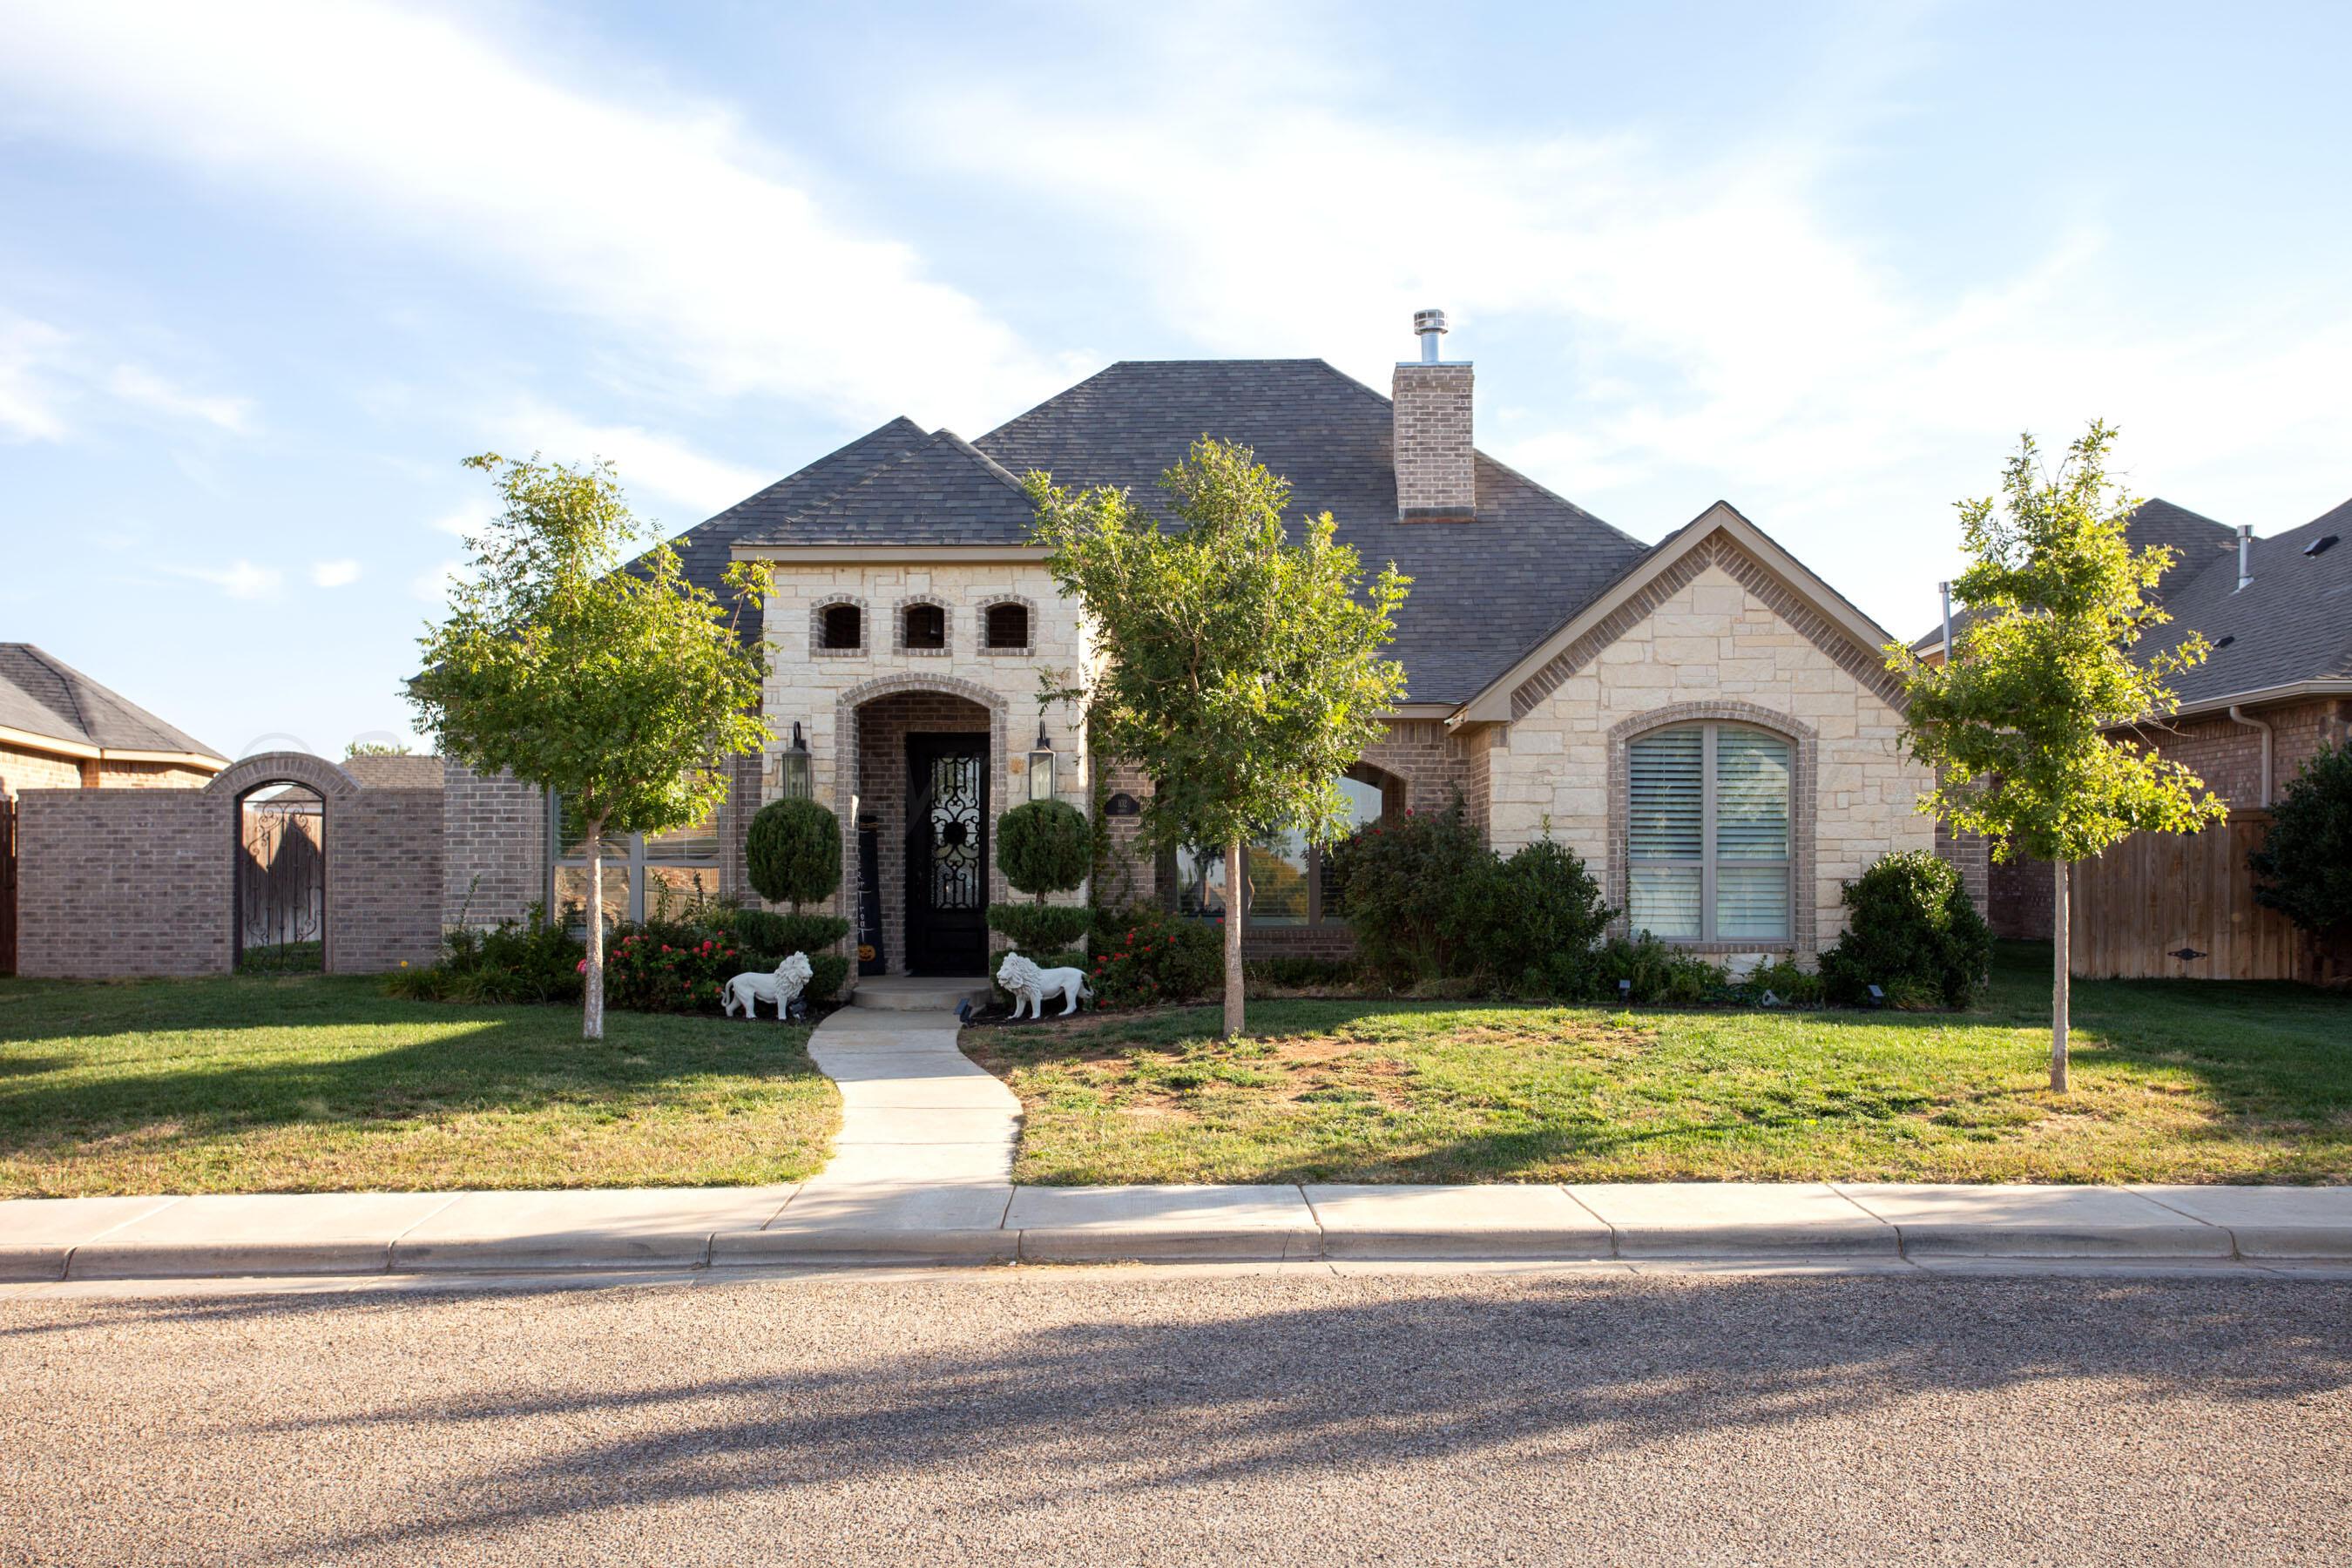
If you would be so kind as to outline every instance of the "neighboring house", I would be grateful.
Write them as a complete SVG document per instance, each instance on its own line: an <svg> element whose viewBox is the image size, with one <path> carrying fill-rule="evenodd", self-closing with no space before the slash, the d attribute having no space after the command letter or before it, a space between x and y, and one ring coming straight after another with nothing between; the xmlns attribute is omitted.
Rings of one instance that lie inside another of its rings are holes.
<svg viewBox="0 0 2352 1568"><path fill-rule="evenodd" d="M1116 853L1105 900L1146 899L1211 915L1242 905L1253 952L1345 950L1345 923L1324 896L1318 856L1288 840L1252 849L1238 882L1214 854L1141 861L1128 806L1149 784L1089 746L1065 710L1040 705L1040 675L1085 672L1088 629L1046 574L1018 476L1040 469L1065 486L1119 485L1158 510L1158 479L1202 434L1244 444L1293 486L1294 516L1328 511L1370 567L1391 559L1414 580L1391 652L1406 668L1409 691L1344 786L1360 817L1463 805L1492 844L1507 850L1549 834L1586 858L1630 923L1713 954L1814 953L1841 931L1840 885L1885 851L1932 845L1935 826L1914 811L1926 774L1901 753L1901 691L1882 666L1887 635L1738 511L1721 501L1650 548L1473 447L1473 366L1435 356L1437 323L1384 397L1316 359L1119 363L973 441L897 418L701 524L681 539L690 576L713 588L732 558L765 560L776 576L761 630L773 652L764 706L778 745L735 768L729 804L697 831L612 847L622 868L608 908L625 918L685 888L740 893L745 825L761 802L803 787L842 817L846 876L837 907L857 921L872 970L976 973L986 961L985 904L1010 896L990 850L994 820L1013 804L1046 794L1104 811ZM582 858L551 805L521 784L452 770L446 793L446 920L497 920L539 900L577 908L584 880Z"/></svg>
<svg viewBox="0 0 2352 1568"><path fill-rule="evenodd" d="M0 643L0 796L13 798L26 788L199 787L229 764L213 750L29 643Z"/></svg>
<svg viewBox="0 0 2352 1568"><path fill-rule="evenodd" d="M18 946L18 876L16 800L25 790L39 788L200 788L228 763L209 748L28 643L0 643L0 974L16 973Z"/></svg>
<svg viewBox="0 0 2352 1568"><path fill-rule="evenodd" d="M2170 682L2180 705L2171 720L2118 730L2190 767L2232 807L2232 826L2197 846L2170 836L2140 836L2075 874L2075 896L2101 901L2075 922L2077 971L2103 974L2169 974L2242 978L2312 977L2312 954L2290 940L2282 918L2252 904L2242 850L2260 837L2269 805L2323 744L2352 741L2352 500L2296 529L2262 539L2160 500L2149 500L2133 513L2126 536L2135 549L2163 543L2179 552L2157 594L2171 620L2139 651L2155 655L2198 633L2214 646L2210 657ZM1989 913L2000 935L2048 939L2055 879L2046 863L2020 860L1990 868ZM1944 635L1939 626L1912 646L1924 658L1940 659ZM1969 616L1956 616L1954 638L1961 641Z"/></svg>

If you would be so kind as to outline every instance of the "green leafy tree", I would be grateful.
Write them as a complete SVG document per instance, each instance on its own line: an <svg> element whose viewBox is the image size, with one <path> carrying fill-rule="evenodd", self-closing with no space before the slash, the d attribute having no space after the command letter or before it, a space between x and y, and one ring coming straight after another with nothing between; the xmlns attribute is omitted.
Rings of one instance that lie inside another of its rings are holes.
<svg viewBox="0 0 2352 1568"><path fill-rule="evenodd" d="M2256 876L2255 897L2263 905L2281 910L2315 939L2323 942L2352 933L2352 744L2325 744L2288 786L2273 808L2273 820L2261 847L2250 853L2250 864Z"/></svg>
<svg viewBox="0 0 2352 1568"><path fill-rule="evenodd" d="M2191 770L2111 731L2168 716L2177 706L2165 679L2203 660L2210 647L2195 633L2154 658L2136 658L2137 644L2170 618L2147 596L2175 557L2168 546L2132 551L2125 529L2137 503L2105 472L2114 430L2095 421L2051 473L2029 434L2004 468L2001 496L1958 502L1969 567L1954 582L1955 597L1975 613L1950 663L1927 666L1900 647L1889 648L1889 668L1903 675L1909 696L1907 743L1912 755L1936 771L1937 785L1920 804L1959 831L1984 835L1997 860L2021 854L2053 863L2055 908L2052 1089L2068 1089L2069 866L2137 831L2189 832L2227 814Z"/></svg>
<svg viewBox="0 0 2352 1568"><path fill-rule="evenodd" d="M1083 605L1102 664L1091 687L1047 688L1048 698L1080 700L1096 747L1135 763L1155 784L1139 825L1151 846L1221 845L1229 868L1240 866L1244 843L1288 828L1317 844L1330 843L1349 821L1336 780L1382 731L1381 719L1405 689L1402 667L1381 657L1409 582L1391 563L1368 580L1354 549L1338 543L1329 513L1308 520L1293 543L1282 521L1291 488L1244 447L1203 437L1160 480L1181 528L1168 531L1117 488L1066 491L1037 473L1026 480L1037 511L1033 531L1062 594ZM1234 887L1225 922L1223 1030L1229 1037L1244 1030L1241 890Z"/></svg>
<svg viewBox="0 0 2352 1568"><path fill-rule="evenodd" d="M738 640L730 606L686 580L677 553L631 514L610 464L572 467L485 455L465 460L497 485L505 510L468 542L472 573L451 591L449 617L420 638L424 669L409 685L420 731L433 736L438 752L483 773L505 770L562 796L591 848L583 1037L604 1036L603 855L605 835L672 831L703 818L726 795L720 757L761 749L771 737L758 712L766 662L761 647ZM758 604L766 578L757 568L735 567L727 580L739 603Z"/></svg>
<svg viewBox="0 0 2352 1568"><path fill-rule="evenodd" d="M406 756L413 754L411 747L404 743L395 742L375 742L355 741L346 745L346 760L369 757Z"/></svg>

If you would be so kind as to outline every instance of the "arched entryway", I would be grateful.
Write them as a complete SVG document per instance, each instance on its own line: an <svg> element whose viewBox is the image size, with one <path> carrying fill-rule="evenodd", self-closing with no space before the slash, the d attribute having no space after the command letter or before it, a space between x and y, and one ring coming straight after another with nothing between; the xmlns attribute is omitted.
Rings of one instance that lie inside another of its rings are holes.
<svg viewBox="0 0 2352 1568"><path fill-rule="evenodd" d="M338 806L356 794L359 786L350 774L326 760L301 752L273 752L245 758L209 782L205 791L228 807L231 865L229 920L231 964L241 972L315 973L334 969L329 872Z"/></svg>
<svg viewBox="0 0 2352 1568"><path fill-rule="evenodd" d="M845 880L862 947L873 949L868 973L975 976L986 973L990 942L985 920L987 904L1004 896L995 871L991 842L994 819L1008 805L1003 700L982 688L950 678L893 677L845 692L836 714L845 760L854 760L845 793L849 802Z"/></svg>

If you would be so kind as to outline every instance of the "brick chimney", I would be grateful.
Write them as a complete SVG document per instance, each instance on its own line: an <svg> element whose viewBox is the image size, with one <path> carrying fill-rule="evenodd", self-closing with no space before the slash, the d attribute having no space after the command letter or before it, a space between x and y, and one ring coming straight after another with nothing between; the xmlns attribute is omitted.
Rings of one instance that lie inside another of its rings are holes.
<svg viewBox="0 0 2352 1568"><path fill-rule="evenodd" d="M1443 310L1416 310L1413 326L1422 342L1421 359L1396 364L1392 384L1393 423L1392 449L1400 521L1468 521L1476 514L1472 416L1473 367L1469 362L1443 363L1438 341L1448 330Z"/></svg>

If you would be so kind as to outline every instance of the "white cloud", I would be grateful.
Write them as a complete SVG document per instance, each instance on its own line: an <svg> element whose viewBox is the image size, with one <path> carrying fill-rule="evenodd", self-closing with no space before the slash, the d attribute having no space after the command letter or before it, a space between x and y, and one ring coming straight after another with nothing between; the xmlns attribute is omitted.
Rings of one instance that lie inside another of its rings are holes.
<svg viewBox="0 0 2352 1568"><path fill-rule="evenodd" d="M510 440L513 451L538 451L549 461L583 462L600 458L614 463L619 480L641 515L649 510L648 497L681 504L691 517L673 516L665 520L672 525L696 522L772 483L777 475L735 465L698 450L682 439L629 425L596 424L536 402L526 402L483 422L486 427ZM475 523L496 510L486 506L480 514L458 513L452 515Z"/></svg>
<svg viewBox="0 0 2352 1568"><path fill-rule="evenodd" d="M1065 378L968 296L934 279L908 247L858 233L825 213L789 172L789 156L744 135L726 114L697 101L608 100L567 89L445 19L350 0L205 5L89 3L12 14L0 87L21 130L125 149L275 192L310 206L335 203L338 221L365 223L525 279L535 297L572 313L642 357L664 359L716 393L772 392L876 416L920 401L928 416L974 419L1051 390Z"/></svg>
<svg viewBox="0 0 2352 1568"><path fill-rule="evenodd" d="M50 384L46 373L54 366L66 342L64 334L43 323L0 312L0 433L18 440L61 440L68 429L57 405L62 394Z"/></svg>
<svg viewBox="0 0 2352 1568"><path fill-rule="evenodd" d="M348 585L359 580L362 569L358 562L346 559L313 563L309 572L313 585L322 588L333 588Z"/></svg>
<svg viewBox="0 0 2352 1568"><path fill-rule="evenodd" d="M173 575L211 584L231 598L246 601L276 597L283 587L284 572L241 559L223 567L164 567Z"/></svg>
<svg viewBox="0 0 2352 1568"><path fill-rule="evenodd" d="M107 390L122 401L177 418L199 420L232 433L247 434L254 429L251 401L241 397L191 393L174 384L146 367L128 363L116 368L107 380Z"/></svg>

